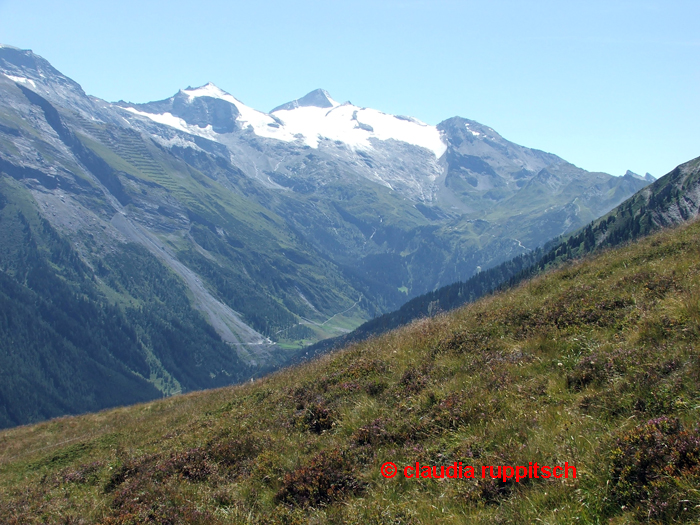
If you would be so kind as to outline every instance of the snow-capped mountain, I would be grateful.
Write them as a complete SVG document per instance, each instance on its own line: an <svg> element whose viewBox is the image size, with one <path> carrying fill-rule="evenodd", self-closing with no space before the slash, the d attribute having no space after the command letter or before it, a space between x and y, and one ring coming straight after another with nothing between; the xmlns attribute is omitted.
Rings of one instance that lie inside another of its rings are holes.
<svg viewBox="0 0 700 525"><path fill-rule="evenodd" d="M209 83L198 88L188 88L180 91L172 97L162 101L136 105L122 105L130 112L150 119L157 123L170 126L181 131L216 141L218 136L251 129L258 136L291 142L297 139L287 131L280 128L280 124L272 117L247 106L213 84Z"/></svg>
<svg viewBox="0 0 700 525"><path fill-rule="evenodd" d="M317 150L322 141L339 142L352 149L371 150L373 141L395 140L427 149L440 159L448 147L441 138L439 129L412 118L389 115L376 110L358 107L349 103L339 104L324 90L318 89L299 99L275 108L269 115L249 107L210 82L198 88L186 88L168 100L140 105L124 105L128 111L180 130L214 140L220 135L249 130L257 136L287 142L304 144Z"/></svg>
<svg viewBox="0 0 700 525"><path fill-rule="evenodd" d="M315 149L321 140L339 141L353 149L372 150L374 141L384 141L393 140L420 147L430 151L439 159L445 153L447 146L441 137L438 129L412 118L389 115L373 109L361 108L348 103L340 104L332 99L328 93L323 90L316 90L298 100L279 107L272 111L273 115L281 120L283 128L289 130L292 134L304 137L304 143Z"/></svg>
<svg viewBox="0 0 700 525"><path fill-rule="evenodd" d="M275 108L269 115L247 106L211 83L201 87L182 90L167 100L145 104L118 104L132 114L186 133L223 144L242 159L241 166L266 186L276 187L289 185L287 178L294 177L294 169L287 171L288 149L308 147L322 155L329 154L350 163L352 171L368 179L400 192L411 199L432 200L436 189L433 185L442 172L438 162L448 147L438 128L408 117L397 117L374 110L336 102L325 90L316 90L299 99ZM252 163L247 161L257 155L251 151L240 151L242 142L268 139L265 156ZM415 174L415 164L421 164L421 174ZM410 148L409 158L405 160L406 148ZM261 172L271 172L275 175L261 176ZM377 162L367 161L373 157Z"/></svg>
<svg viewBox="0 0 700 525"><path fill-rule="evenodd" d="M34 236L35 260L44 261L38 274L55 275L57 283L71 283L69 298L85 297L107 313L94 315L100 319L118 319L117 310L126 316L108 334L125 330L134 353L105 359L100 366L122 367L165 392L214 386L237 376L233 368L285 362L285 350L341 333L378 314L394 309L408 298L465 278L589 222L649 183L633 175L618 177L581 170L552 154L511 143L487 126L455 116L433 127L414 119L335 101L328 92L319 89L266 113L252 108L213 84L183 89L168 99L146 103L108 102L85 94L81 87L33 52L5 46L0 47L0 212L4 215L0 273L21 288L33 282L22 273L28 264L14 239ZM71 346L85 344L86 355L95 344L75 337ZM40 297L50 289L39 285L27 292ZM222 351L222 340L237 351ZM39 304L28 299L27 312ZM198 344L188 334L198 332ZM196 350L207 341L209 350Z"/></svg>

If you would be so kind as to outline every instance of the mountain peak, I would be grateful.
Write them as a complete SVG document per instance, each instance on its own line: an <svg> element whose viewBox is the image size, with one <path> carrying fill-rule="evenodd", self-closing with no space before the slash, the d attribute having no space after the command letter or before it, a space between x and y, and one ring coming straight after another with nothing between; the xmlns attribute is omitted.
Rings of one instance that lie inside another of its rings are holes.
<svg viewBox="0 0 700 525"><path fill-rule="evenodd" d="M181 91L191 98L206 97L225 99L232 96L231 95L218 87L212 82L209 82L202 86L194 88L193 87L189 87Z"/></svg>
<svg viewBox="0 0 700 525"><path fill-rule="evenodd" d="M0 72L15 81L31 85L34 90L39 85L44 86L39 90L45 94L49 93L60 98L70 97L74 95L81 97L85 95L81 87L74 81L65 76L57 70L46 60L29 49L23 49L0 43ZM80 104L79 99L73 99L73 103Z"/></svg>
<svg viewBox="0 0 700 525"><path fill-rule="evenodd" d="M625 174L624 173L624 177L633 178L650 182L653 182L657 179L649 173L647 172L644 177L640 175L631 171L632 170L627 170Z"/></svg>
<svg viewBox="0 0 700 525"><path fill-rule="evenodd" d="M303 97L279 106L273 109L270 113L282 110L291 110L302 107L332 108L341 105L334 100L326 90L320 88L310 92Z"/></svg>
<svg viewBox="0 0 700 525"><path fill-rule="evenodd" d="M50 70L57 75L60 75L46 60L29 49L24 49L4 44L0 44L0 61L3 67L8 68L36 70Z"/></svg>

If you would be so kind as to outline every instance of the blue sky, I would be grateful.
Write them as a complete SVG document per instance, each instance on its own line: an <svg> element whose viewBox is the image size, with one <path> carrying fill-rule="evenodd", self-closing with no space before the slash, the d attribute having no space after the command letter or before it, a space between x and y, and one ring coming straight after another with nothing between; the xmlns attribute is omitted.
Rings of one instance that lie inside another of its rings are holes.
<svg viewBox="0 0 700 525"><path fill-rule="evenodd" d="M86 92L104 99L140 102L167 98L181 88L213 82L249 105L265 111L322 86L336 99L392 113L414 116L433 125L456 114L486 124L516 143L552 152L583 168L619 175L629 170L661 176L680 163L700 155L700 1L546 0L410 0L180 1L123 0L119 2L20 0L0 0L0 42L33 50L83 86Z"/></svg>

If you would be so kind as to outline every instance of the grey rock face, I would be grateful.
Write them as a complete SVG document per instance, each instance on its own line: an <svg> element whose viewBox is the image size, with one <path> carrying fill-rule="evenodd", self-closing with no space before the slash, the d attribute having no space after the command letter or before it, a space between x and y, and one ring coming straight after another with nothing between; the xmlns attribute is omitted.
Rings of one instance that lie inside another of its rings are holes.
<svg viewBox="0 0 700 525"><path fill-rule="evenodd" d="M142 104L119 103L123 107L130 107L147 113L156 114L168 113L184 120L187 124L204 129L210 126L215 133L222 134L231 133L238 129L236 121L240 114L237 107L233 104L224 100L207 96L191 97L181 91L174 96L166 100Z"/></svg>
<svg viewBox="0 0 700 525"><path fill-rule="evenodd" d="M329 93L322 89L316 89L303 97L279 106L270 111L270 113L281 110L291 110L300 107L307 107L330 108L334 106L332 99Z"/></svg>

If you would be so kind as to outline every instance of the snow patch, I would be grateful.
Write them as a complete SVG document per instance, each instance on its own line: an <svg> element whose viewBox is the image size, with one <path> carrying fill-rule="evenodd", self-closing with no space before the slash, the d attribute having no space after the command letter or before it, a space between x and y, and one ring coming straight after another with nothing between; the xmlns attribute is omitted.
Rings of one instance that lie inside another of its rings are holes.
<svg viewBox="0 0 700 525"><path fill-rule="evenodd" d="M165 125L193 135L195 135L214 140L216 140L216 134L210 125L205 128L201 128L198 126L189 126L184 120L169 113L157 114L150 113L139 111L131 107L123 108L132 113L149 119L157 123Z"/></svg>
<svg viewBox="0 0 700 525"><path fill-rule="evenodd" d="M22 77L18 77L10 75L4 75L8 78L15 82L19 82L24 84L28 84L35 88L36 88L36 85L34 81L30 79Z"/></svg>
<svg viewBox="0 0 700 525"><path fill-rule="evenodd" d="M317 148L321 139L339 141L355 149L367 150L372 148L371 137L382 141L393 139L431 150L438 159L443 155L447 147L441 138L439 130L434 126L430 126L414 119L408 120L383 113L376 110L356 107L350 104L343 104L332 108L300 107L290 110L279 110L272 113L284 122L284 126L291 134L303 136L304 143L313 148Z"/></svg>
<svg viewBox="0 0 700 525"><path fill-rule="evenodd" d="M471 129L469 123L466 123L465 126L467 130L468 131L474 136L478 137L482 135L482 134L478 132Z"/></svg>
<svg viewBox="0 0 700 525"><path fill-rule="evenodd" d="M340 106L341 104L332 98L330 94L325 90L322 90L322 92L334 108Z"/></svg>
<svg viewBox="0 0 700 525"><path fill-rule="evenodd" d="M198 88L189 88L181 91L188 96L190 100L199 97L208 97L222 99L234 104L238 101L232 96L222 90L212 83L211 82Z"/></svg>
<svg viewBox="0 0 700 525"><path fill-rule="evenodd" d="M175 147L188 148L192 149L196 151L204 151L193 142L189 141L184 138L180 136L176 136L168 139L154 135L156 136L151 137L160 144L165 147L169 149Z"/></svg>
<svg viewBox="0 0 700 525"><path fill-rule="evenodd" d="M182 92L187 95L190 101L198 97L209 97L223 100L232 104L238 109L239 115L237 121L245 128L246 124L250 127L256 135L268 138L272 138L288 142L295 142L296 137L278 124L271 116L256 110L244 104L231 95L220 89L212 83L209 83L204 86L197 88L183 90Z"/></svg>

